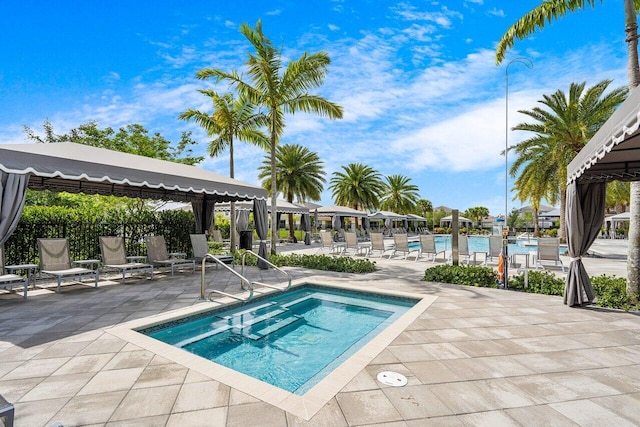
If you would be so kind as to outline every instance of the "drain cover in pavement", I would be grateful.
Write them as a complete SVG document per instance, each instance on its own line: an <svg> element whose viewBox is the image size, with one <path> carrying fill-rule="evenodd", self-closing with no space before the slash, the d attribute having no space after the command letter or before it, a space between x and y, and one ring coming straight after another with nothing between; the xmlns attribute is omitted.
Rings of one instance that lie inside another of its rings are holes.
<svg viewBox="0 0 640 427"><path fill-rule="evenodd" d="M377 376L378 381L384 384L389 386L398 387L405 386L407 383L407 378L402 374L390 371L380 372Z"/></svg>

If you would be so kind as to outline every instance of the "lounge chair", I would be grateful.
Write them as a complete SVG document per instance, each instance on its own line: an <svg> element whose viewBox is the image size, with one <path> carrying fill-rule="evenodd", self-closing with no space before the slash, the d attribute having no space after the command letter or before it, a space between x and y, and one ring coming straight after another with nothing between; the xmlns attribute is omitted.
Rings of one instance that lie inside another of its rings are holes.
<svg viewBox="0 0 640 427"><path fill-rule="evenodd" d="M345 242L335 242L333 239L332 233L328 231L320 231L321 243L321 247L315 252L317 253L321 252L325 249L329 249L329 254L340 255L345 251L346 247Z"/></svg>
<svg viewBox="0 0 640 427"><path fill-rule="evenodd" d="M499 257L503 250L503 237L498 235L494 235L488 237L489 251L485 255L485 260L484 264L487 265L489 261L494 261L494 257L497 264Z"/></svg>
<svg viewBox="0 0 640 427"><path fill-rule="evenodd" d="M171 268L171 275L173 276L176 268L191 268L192 272L195 272L195 261L181 258L172 257L168 254L165 240L163 236L147 236L145 239L147 246L147 252L148 262L153 265L163 266L167 266Z"/></svg>
<svg viewBox="0 0 640 427"><path fill-rule="evenodd" d="M371 247L370 243L366 242L358 242L358 240L356 232L345 232L345 241L346 245L345 250L342 254L347 254L350 249L354 250L354 255L362 254L366 257L368 254Z"/></svg>
<svg viewBox="0 0 640 427"><path fill-rule="evenodd" d="M123 237L99 237L99 242L102 260L102 268L105 269L119 270L122 274L121 284L125 284L125 277L127 272L131 273L143 271L149 271L151 280L153 280L153 265L134 261L146 257L127 257L125 250L125 241Z"/></svg>
<svg viewBox="0 0 640 427"><path fill-rule="evenodd" d="M37 239L39 253L40 267L40 273L57 278L57 292L60 293L62 279L69 279L80 282L84 277L93 277L95 283L94 287L98 287L99 273L98 269L92 269L81 267L74 267L71 262L68 238L51 238L49 239ZM73 264L79 264L96 262L93 260L85 260L81 261L74 261Z"/></svg>
<svg viewBox="0 0 640 427"><path fill-rule="evenodd" d="M393 248L387 248L384 242L384 238L382 233L371 233L371 248L369 253L372 253L374 251L380 251L380 258L382 258L385 252Z"/></svg>
<svg viewBox="0 0 640 427"><path fill-rule="evenodd" d="M390 258L396 254L396 252L401 252L405 254L405 261L411 253L414 252L416 253L414 262L420 257L420 246L413 248L409 246L408 237L407 233L398 233L393 235L394 241L394 246L393 251L389 257Z"/></svg>
<svg viewBox="0 0 640 427"><path fill-rule="evenodd" d="M27 294L29 283L28 278L20 275L14 274L6 274L4 266L4 258L2 248L0 245L0 287L13 293L13 288L21 286L23 289L23 298L27 300Z"/></svg>
<svg viewBox="0 0 640 427"><path fill-rule="evenodd" d="M209 247L206 234L190 234L190 238L193 250L194 260L195 262L200 264L205 257L205 256L209 254ZM223 254L214 256L224 263L229 263L233 264L234 260L233 255L229 254ZM206 266L212 266L215 264L217 269L217 263L208 257Z"/></svg>
<svg viewBox="0 0 640 427"><path fill-rule="evenodd" d="M432 254L432 262L435 263L438 254L443 254L443 260L446 254L445 250L438 251L436 248L435 239L433 235L429 234L421 234L420 236L421 254Z"/></svg>
<svg viewBox="0 0 640 427"><path fill-rule="evenodd" d="M476 256L477 252L470 252L468 242L468 236L464 235L458 235L458 251L459 259L462 259L464 257L467 265L469 265L471 261L471 257L473 254L473 260L475 265L476 260Z"/></svg>
<svg viewBox="0 0 640 427"><path fill-rule="evenodd" d="M536 267L544 268L542 262L553 261L556 267L559 263L564 274L566 271L565 266L560 258L559 251L559 238L538 238L536 261Z"/></svg>
<svg viewBox="0 0 640 427"><path fill-rule="evenodd" d="M230 239L223 239L222 235L220 230L214 229L211 233L213 242L218 242L222 244L224 248L225 247L229 248L230 246ZM236 238L236 242L240 241Z"/></svg>

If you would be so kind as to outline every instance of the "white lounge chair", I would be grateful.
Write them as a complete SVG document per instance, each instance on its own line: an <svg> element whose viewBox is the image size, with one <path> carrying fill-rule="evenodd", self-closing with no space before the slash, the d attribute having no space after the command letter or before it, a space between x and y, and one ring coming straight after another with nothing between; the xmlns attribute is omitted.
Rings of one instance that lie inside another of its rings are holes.
<svg viewBox="0 0 640 427"><path fill-rule="evenodd" d="M497 264L499 257L503 250L503 237L498 235L494 235L488 237L489 251L485 255L485 260L484 264L487 265L489 261L493 262L494 257Z"/></svg>
<svg viewBox="0 0 640 427"><path fill-rule="evenodd" d="M62 279L69 279L79 282L86 277L93 277L95 283L94 287L98 287L99 273L97 268L94 270L82 267L74 267L71 262L68 238L51 238L49 239L37 239L38 249L39 249L40 271L41 274L49 275L56 278L57 282L57 292L60 293ZM82 263L82 261L74 261L74 264Z"/></svg>
<svg viewBox="0 0 640 427"><path fill-rule="evenodd" d="M384 238L382 233L371 233L371 244L370 255L374 251L380 251L380 258L382 258L385 252L394 248L387 248L384 242Z"/></svg>
<svg viewBox="0 0 640 427"><path fill-rule="evenodd" d="M321 247L315 252L317 253L321 252L325 249L329 249L329 254L338 255L342 254L346 248L346 242L334 242L332 234L328 231L320 231L321 243Z"/></svg>
<svg viewBox="0 0 640 427"><path fill-rule="evenodd" d="M0 248L0 287L12 293L14 287L23 287L23 298L27 300L27 294L29 283L28 278L20 275L14 274L6 274L4 266L4 257L1 245Z"/></svg>
<svg viewBox="0 0 640 427"><path fill-rule="evenodd" d="M345 232L345 250L342 254L347 254L350 249L354 251L354 255L363 254L366 258L372 245L368 242L358 242L357 236L356 232Z"/></svg>
<svg viewBox="0 0 640 427"><path fill-rule="evenodd" d="M435 263L438 254L443 254L443 259L444 261L446 251L444 250L439 251L436 249L435 238L432 234L421 234L420 236L421 254L432 254L432 262Z"/></svg>
<svg viewBox="0 0 640 427"><path fill-rule="evenodd" d="M565 273L566 271L564 264L560 258L559 251L559 238L538 238L536 261L536 267L544 268L543 262L554 262L555 267L560 264L562 272Z"/></svg>
<svg viewBox="0 0 640 427"><path fill-rule="evenodd" d="M126 273L140 272L149 271L151 280L153 280L153 265L134 261L143 259L146 257L126 256L125 245L125 241L123 237L116 237L110 236L108 237L99 237L99 242L102 260L102 268L116 270L120 271L122 275L121 283L125 285L125 279Z"/></svg>
<svg viewBox="0 0 640 427"><path fill-rule="evenodd" d="M407 233L398 233L393 235L394 241L394 246L393 251L389 258L393 256L398 252L404 253L404 258L405 260L412 254L410 253L415 253L415 258L414 263L420 256L420 247L413 247L413 248L409 246L408 237Z"/></svg>
<svg viewBox="0 0 640 427"><path fill-rule="evenodd" d="M145 239L147 246L147 252L148 262L154 265L163 266L167 266L171 268L171 275L173 276L176 268L191 268L192 272L195 272L195 261L181 258L172 257L168 254L165 240L163 236L147 236Z"/></svg>

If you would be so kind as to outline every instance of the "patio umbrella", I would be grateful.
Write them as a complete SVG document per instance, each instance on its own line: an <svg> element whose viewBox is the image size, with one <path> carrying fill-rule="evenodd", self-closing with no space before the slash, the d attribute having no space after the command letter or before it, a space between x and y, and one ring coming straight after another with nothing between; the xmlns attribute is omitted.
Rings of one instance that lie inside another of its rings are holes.
<svg viewBox="0 0 640 427"><path fill-rule="evenodd" d="M342 222L340 216L336 215L333 216L333 220L332 222L334 231L337 231L341 229L342 227Z"/></svg>
<svg viewBox="0 0 640 427"><path fill-rule="evenodd" d="M254 220L256 228L256 231L260 240L259 250L258 252L259 256L265 259L268 259L267 248L267 237L268 223L267 204L266 200L256 199L254 202ZM258 260L258 267L261 269L268 269L269 265L260 258Z"/></svg>
<svg viewBox="0 0 640 427"><path fill-rule="evenodd" d="M309 245L311 244L310 233L309 234L310 227L310 223L309 214L302 214L301 217L301 229L305 231L305 235L304 240L305 245Z"/></svg>
<svg viewBox="0 0 640 427"><path fill-rule="evenodd" d="M364 230L369 230L370 228L370 221L368 217L364 217L363 220L363 226Z"/></svg>
<svg viewBox="0 0 640 427"><path fill-rule="evenodd" d="M317 233L318 230L318 212L317 207L314 212L314 226Z"/></svg>
<svg viewBox="0 0 640 427"><path fill-rule="evenodd" d="M403 221L403 226L405 230L408 230L408 221L409 220L405 219Z"/></svg>

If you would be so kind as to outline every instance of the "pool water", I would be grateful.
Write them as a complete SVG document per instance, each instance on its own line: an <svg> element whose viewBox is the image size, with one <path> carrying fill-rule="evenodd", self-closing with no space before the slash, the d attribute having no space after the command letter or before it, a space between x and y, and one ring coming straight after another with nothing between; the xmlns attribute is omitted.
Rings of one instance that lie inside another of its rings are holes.
<svg viewBox="0 0 640 427"><path fill-rule="evenodd" d="M531 252L536 252L536 240L517 240L517 243L513 244L514 243L509 244L509 254L525 254ZM485 236L469 236L468 243L470 253L475 252L489 252L489 239ZM451 236L446 236L434 236L437 251L451 251ZM417 243L410 243L410 248L419 248L421 244ZM560 254L562 254L566 251L566 247L560 247Z"/></svg>
<svg viewBox="0 0 640 427"><path fill-rule="evenodd" d="M419 300L375 295L348 291L341 291L313 286L306 287L224 311L214 311L138 331L149 336L291 392L302 395L374 337L412 307Z"/></svg>

